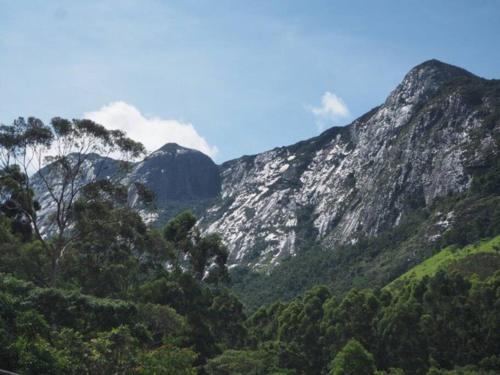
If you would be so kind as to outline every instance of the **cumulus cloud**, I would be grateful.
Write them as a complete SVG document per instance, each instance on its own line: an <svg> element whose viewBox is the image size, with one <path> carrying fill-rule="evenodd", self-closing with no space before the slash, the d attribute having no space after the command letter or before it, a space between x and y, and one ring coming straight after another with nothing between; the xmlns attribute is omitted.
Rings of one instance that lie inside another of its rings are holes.
<svg viewBox="0 0 500 375"><path fill-rule="evenodd" d="M102 125L109 129L119 129L125 131L130 138L142 142L148 151L153 151L168 143L176 143L182 146L198 150L208 155L213 158L218 152L217 147L209 145L207 141L199 134L191 123L170 119L163 119L156 117L146 117L134 106L122 101L117 101L104 106L100 110L84 113L84 117Z"/></svg>
<svg viewBox="0 0 500 375"><path fill-rule="evenodd" d="M344 102L340 97L335 94L331 92L327 91L323 95L321 99L321 105L318 107L311 106L307 108L317 117L317 119L320 121L328 120L333 121L351 116L349 110Z"/></svg>

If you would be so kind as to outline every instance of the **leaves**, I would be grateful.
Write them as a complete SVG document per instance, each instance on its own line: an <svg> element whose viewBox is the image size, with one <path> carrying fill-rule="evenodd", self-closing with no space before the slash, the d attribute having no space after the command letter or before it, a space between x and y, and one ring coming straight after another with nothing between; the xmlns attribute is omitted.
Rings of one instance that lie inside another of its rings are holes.
<svg viewBox="0 0 500 375"><path fill-rule="evenodd" d="M375 372L375 362L372 354L366 351L366 349L357 341L351 338L347 343L331 362L329 375L373 375Z"/></svg>

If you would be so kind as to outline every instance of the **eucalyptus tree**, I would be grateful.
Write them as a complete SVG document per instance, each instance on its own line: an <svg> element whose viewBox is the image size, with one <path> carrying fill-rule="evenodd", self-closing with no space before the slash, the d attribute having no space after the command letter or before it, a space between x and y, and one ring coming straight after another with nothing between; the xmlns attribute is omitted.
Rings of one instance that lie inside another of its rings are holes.
<svg viewBox="0 0 500 375"><path fill-rule="evenodd" d="M53 285L56 281L60 259L64 256L65 250L75 241L80 239L85 233L73 231L74 207L83 189L87 186L95 183L102 178L101 170L108 157L112 155L120 160L122 167L145 153L144 146L127 137L125 133L119 130L110 130L90 120L68 120L56 117L47 125L37 118L31 117L27 119L18 118L10 125L0 125L0 196L2 203L2 211L18 222L24 223L35 238L42 244L50 263L50 274L46 284ZM39 202L40 196L35 196L34 181L45 191L42 208ZM96 158L96 154L101 156L97 165L92 164ZM50 207L50 212L39 213ZM94 173L89 174L90 164Z"/></svg>

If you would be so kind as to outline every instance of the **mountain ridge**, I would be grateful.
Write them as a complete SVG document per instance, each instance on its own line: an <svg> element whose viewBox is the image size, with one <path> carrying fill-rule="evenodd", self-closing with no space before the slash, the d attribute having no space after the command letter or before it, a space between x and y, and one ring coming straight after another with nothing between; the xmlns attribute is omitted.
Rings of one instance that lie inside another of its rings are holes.
<svg viewBox="0 0 500 375"><path fill-rule="evenodd" d="M412 72L416 73L423 70L434 69L449 71L449 76L456 78L463 77L476 78L482 80L487 80L487 79L476 75L464 69L454 65L443 62L437 59L429 59L412 68L403 78L402 83L410 76ZM273 150L285 148L297 147L307 142L322 138L330 133L334 133L352 124L357 121L369 116L383 104L381 104L374 107L361 115L350 123L339 126L332 126L322 132L318 135L302 140L296 142L289 145L277 146L264 151L252 154L246 154L223 162L218 166L222 167L227 164L229 164L236 160L243 158L251 158L265 152L273 151ZM397 86L393 91L393 92L397 90Z"/></svg>
<svg viewBox="0 0 500 375"><path fill-rule="evenodd" d="M267 271L280 264L283 259L296 254L313 243L330 250L336 246L356 243L362 238L375 236L396 226L415 209L427 207L440 198L462 193L468 189L475 170L483 169L498 152L498 139L500 116L500 81L483 79L463 69L433 59L422 63L410 70L385 101L345 126L329 128L315 137L253 155L247 155L216 165L206 154L171 143L166 144L136 164L126 178L127 183L135 181L143 183L157 195L157 209L151 212L142 207L136 207L148 221L162 224L181 210L192 209L200 218L199 226L202 231L220 233L230 249L229 263ZM448 229L444 225L429 241L437 239ZM446 211L443 216L454 214Z"/></svg>
<svg viewBox="0 0 500 375"><path fill-rule="evenodd" d="M466 169L472 165L474 157L462 155L474 147L472 143L477 141L484 150L475 155L475 164L482 165L488 154L497 150L491 135L470 137L469 131L483 133L479 118L488 107L482 103L467 103L458 91L440 97L442 90L455 81L465 87L495 83L476 76L460 68L431 59L413 68L390 94L384 103L361 116L345 127L332 127L316 137L287 146L225 162L220 167L223 181L221 202L210 208L201 219L201 225L208 231L220 231L232 247L230 261L235 264L245 263L254 268L265 268L276 265L283 256L294 255L297 249L296 243L320 239L327 248L340 244L351 242L364 235L373 236L397 224L412 206L426 206L438 197L463 192L472 178ZM391 180L392 185L389 190L385 181ZM373 175L374 166L379 169Z"/></svg>

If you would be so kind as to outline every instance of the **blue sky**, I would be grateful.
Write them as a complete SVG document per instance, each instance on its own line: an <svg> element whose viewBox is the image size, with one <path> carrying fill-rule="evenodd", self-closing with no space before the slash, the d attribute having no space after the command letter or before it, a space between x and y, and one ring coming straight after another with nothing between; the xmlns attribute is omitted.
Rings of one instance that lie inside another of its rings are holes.
<svg viewBox="0 0 500 375"><path fill-rule="evenodd" d="M8 123L18 116L34 116L47 120L54 116L77 118L88 116L114 127L120 126L151 148L168 141L177 141L211 154L218 162L288 144L316 135L326 127L345 124L382 102L409 69L427 59L435 58L460 66L487 78L500 78L500 0L341 1L242 1L170 1L136 0L104 1L0 0L0 122Z"/></svg>

